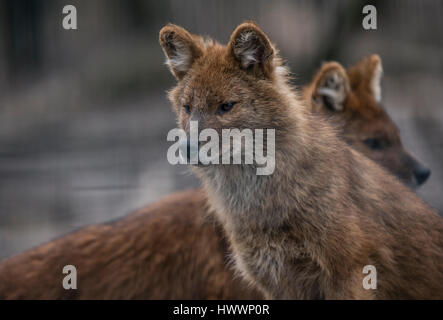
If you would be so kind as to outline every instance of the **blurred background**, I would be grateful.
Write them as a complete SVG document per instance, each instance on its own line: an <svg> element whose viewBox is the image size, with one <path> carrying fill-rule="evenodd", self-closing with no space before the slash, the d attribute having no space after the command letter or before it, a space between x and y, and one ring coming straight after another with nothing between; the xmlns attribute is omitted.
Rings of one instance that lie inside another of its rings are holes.
<svg viewBox="0 0 443 320"><path fill-rule="evenodd" d="M443 212L443 2L438 0L344 1L193 1L96 0L92 1L32 0L0 0L0 258L12 255L88 224L112 220L159 199L174 191L198 186L198 182L188 172L185 166L171 166L166 160L166 152L170 144L166 140L167 131L175 127L175 119L164 92L175 83L164 63L164 57L158 42L158 30L169 21L181 25L194 33L208 35L225 44L237 24L248 19L255 20L278 46L295 75L295 84L304 85L323 61L337 60L347 67L368 54L377 53L382 57L385 75L382 81L383 104L400 128L403 141L407 148L433 170L430 179L418 192L429 204ZM367 4L376 5L378 15L378 29L367 31L362 28L362 7ZM63 30L62 25L62 8L69 3L77 8L78 30Z"/></svg>

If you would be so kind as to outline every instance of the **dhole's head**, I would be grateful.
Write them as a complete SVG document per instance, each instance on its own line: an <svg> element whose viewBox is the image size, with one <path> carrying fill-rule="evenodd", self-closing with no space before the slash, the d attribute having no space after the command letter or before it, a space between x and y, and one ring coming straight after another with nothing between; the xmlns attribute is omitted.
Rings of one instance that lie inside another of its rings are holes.
<svg viewBox="0 0 443 320"><path fill-rule="evenodd" d="M167 59L167 64L170 70L177 80L177 85L170 91L169 96L177 116L179 127L189 133L191 120L198 122L199 131L209 128L214 130L221 136L221 129L249 129L282 128L287 120L278 110L284 108L289 109L283 100L293 93L282 94L278 87L285 78L286 70L282 67L275 48L264 33L253 22L246 22L237 27L231 36L228 44L224 46L208 39L204 39L190 33L184 29L175 25L166 25L160 32L160 42Z"/></svg>
<svg viewBox="0 0 443 320"><path fill-rule="evenodd" d="M313 111L322 112L340 123L343 128L343 137L350 145L387 169L411 187L416 187L424 183L430 175L430 170L424 166L404 149L401 140L398 129L392 120L380 104L381 96L380 84L382 73L381 59L377 54L365 58L346 70L339 64L335 62L325 63L315 75L312 82L304 89L304 96L306 100L311 101Z"/></svg>

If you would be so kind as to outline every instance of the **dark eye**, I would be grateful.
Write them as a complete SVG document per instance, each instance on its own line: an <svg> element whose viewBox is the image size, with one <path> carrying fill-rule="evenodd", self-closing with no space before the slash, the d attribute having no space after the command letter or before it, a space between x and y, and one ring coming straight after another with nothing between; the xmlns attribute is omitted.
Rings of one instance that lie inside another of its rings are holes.
<svg viewBox="0 0 443 320"><path fill-rule="evenodd" d="M383 143L381 139L377 138L368 138L363 141L370 149L375 150L380 150L384 148Z"/></svg>
<svg viewBox="0 0 443 320"><path fill-rule="evenodd" d="M232 110L235 104L235 102L228 102L220 105L219 106L217 109L216 113L220 115L221 115Z"/></svg>
<svg viewBox="0 0 443 320"><path fill-rule="evenodd" d="M189 105L185 105L183 106L184 108L186 113L189 114L191 113L191 107Z"/></svg>

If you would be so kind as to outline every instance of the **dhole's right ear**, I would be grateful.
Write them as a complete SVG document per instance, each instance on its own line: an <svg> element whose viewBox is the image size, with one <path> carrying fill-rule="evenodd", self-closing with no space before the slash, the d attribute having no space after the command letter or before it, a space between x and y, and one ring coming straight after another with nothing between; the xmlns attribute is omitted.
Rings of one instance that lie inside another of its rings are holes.
<svg viewBox="0 0 443 320"><path fill-rule="evenodd" d="M329 62L324 64L316 74L311 84L312 88L310 92L314 107L318 109L323 108L332 111L344 111L344 103L350 91L350 86L348 77L344 68L338 62Z"/></svg>
<svg viewBox="0 0 443 320"><path fill-rule="evenodd" d="M203 51L195 37L183 28L172 24L168 24L160 30L159 40L167 59L166 63L174 76L179 80L183 78L189 70L196 59L202 55Z"/></svg>

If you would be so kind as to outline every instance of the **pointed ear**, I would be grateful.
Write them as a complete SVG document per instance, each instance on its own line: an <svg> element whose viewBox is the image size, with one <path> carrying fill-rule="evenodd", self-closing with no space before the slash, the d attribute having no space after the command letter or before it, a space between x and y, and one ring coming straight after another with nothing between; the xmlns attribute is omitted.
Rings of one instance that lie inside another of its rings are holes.
<svg viewBox="0 0 443 320"><path fill-rule="evenodd" d="M376 53L372 55L364 58L353 66L348 69L348 73L350 80L352 88L362 87L370 93L374 98L376 102L381 102L381 82L383 71L381 59Z"/></svg>
<svg viewBox="0 0 443 320"><path fill-rule="evenodd" d="M273 60L275 51L270 41L264 32L253 22L245 22L237 27L231 36L228 46L229 54L237 60L240 64L241 68L252 72L257 75L263 74L266 77L270 77L274 69Z"/></svg>
<svg viewBox="0 0 443 320"><path fill-rule="evenodd" d="M166 63L174 76L179 80L180 80L184 77L191 67L194 61L203 54L203 50L199 42L197 37L180 27L172 24L168 24L160 30L159 40L167 59Z"/></svg>
<svg viewBox="0 0 443 320"><path fill-rule="evenodd" d="M331 111L344 111L344 103L350 91L349 81L345 70L338 62L329 62L324 64L323 64L319 71L315 75L313 80L310 85L311 88L310 93L315 108L318 109L322 108Z"/></svg>
<svg viewBox="0 0 443 320"><path fill-rule="evenodd" d="M373 55L369 57L368 66L368 71L370 78L370 82L369 86L372 93L376 101L379 102L381 101L381 82L383 71L381 60L381 58L377 55Z"/></svg>

